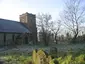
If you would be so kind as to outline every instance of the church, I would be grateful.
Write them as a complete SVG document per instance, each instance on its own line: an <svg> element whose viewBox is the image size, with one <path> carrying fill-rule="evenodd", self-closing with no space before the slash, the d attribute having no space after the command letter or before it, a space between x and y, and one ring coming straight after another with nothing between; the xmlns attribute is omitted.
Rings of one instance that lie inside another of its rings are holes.
<svg viewBox="0 0 85 64"><path fill-rule="evenodd" d="M36 20L36 16L33 14L31 14L27 12L19 16L20 21L17 21L5 19L0 19L0 47L5 46L12 46L17 45L30 44L31 43L32 44L36 44L37 40L37 35Z"/></svg>

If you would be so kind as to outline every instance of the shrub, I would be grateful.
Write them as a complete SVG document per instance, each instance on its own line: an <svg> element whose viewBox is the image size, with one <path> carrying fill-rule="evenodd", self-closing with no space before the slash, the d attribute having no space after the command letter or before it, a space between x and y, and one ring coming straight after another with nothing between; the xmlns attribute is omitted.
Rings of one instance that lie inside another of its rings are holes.
<svg viewBox="0 0 85 64"><path fill-rule="evenodd" d="M45 52L42 50L38 50L37 53L34 49L33 54L33 63L36 64L54 64L53 60L52 60L51 56L47 56L46 52Z"/></svg>
<svg viewBox="0 0 85 64"><path fill-rule="evenodd" d="M35 50L33 50L32 59L33 59L33 63L36 63L37 53L37 51Z"/></svg>

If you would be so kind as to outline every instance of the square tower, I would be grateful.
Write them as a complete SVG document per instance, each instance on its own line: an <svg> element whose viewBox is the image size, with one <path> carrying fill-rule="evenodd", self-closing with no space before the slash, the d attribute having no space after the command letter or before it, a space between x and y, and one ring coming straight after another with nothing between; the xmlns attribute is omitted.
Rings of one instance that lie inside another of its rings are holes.
<svg viewBox="0 0 85 64"><path fill-rule="evenodd" d="M32 14L25 12L27 13L25 13L21 15L20 16L20 22L22 23L31 31L32 35L33 43L35 44L37 40L37 34L36 21L36 16Z"/></svg>

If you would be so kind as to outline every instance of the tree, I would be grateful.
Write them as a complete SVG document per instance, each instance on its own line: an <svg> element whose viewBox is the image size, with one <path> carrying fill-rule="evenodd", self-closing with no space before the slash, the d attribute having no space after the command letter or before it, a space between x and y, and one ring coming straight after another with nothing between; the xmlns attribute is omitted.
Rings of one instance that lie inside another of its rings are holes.
<svg viewBox="0 0 85 64"><path fill-rule="evenodd" d="M37 22L38 30L41 34L42 39L45 45L48 45L49 43L51 32L51 23L52 21L51 20L52 18L50 14L45 14L41 13L43 14L38 14L37 18Z"/></svg>
<svg viewBox="0 0 85 64"><path fill-rule="evenodd" d="M52 24L51 30L54 34L54 39L57 45L58 41L58 35L60 32L61 25L61 21L59 20L58 20L57 24L52 22L51 24Z"/></svg>
<svg viewBox="0 0 85 64"><path fill-rule="evenodd" d="M66 42L70 42L72 37L70 33L68 31L66 34L66 38L64 38L68 41Z"/></svg>
<svg viewBox="0 0 85 64"><path fill-rule="evenodd" d="M63 18L62 18L64 22L64 26L72 32L73 34L72 42L76 42L76 39L78 35L81 30L82 24L84 20L85 14L85 5L84 7L81 0L67 0L69 1L65 2L65 5L66 7L63 13ZM82 4L82 5L81 6L81 4Z"/></svg>

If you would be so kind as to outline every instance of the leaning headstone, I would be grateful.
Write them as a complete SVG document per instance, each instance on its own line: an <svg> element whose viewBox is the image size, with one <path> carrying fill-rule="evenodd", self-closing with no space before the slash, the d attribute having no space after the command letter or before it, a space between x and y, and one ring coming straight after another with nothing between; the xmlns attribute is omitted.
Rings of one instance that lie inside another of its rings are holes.
<svg viewBox="0 0 85 64"><path fill-rule="evenodd" d="M56 47L51 47L50 50L50 54L52 57L53 58L57 58L57 52L58 52Z"/></svg>

